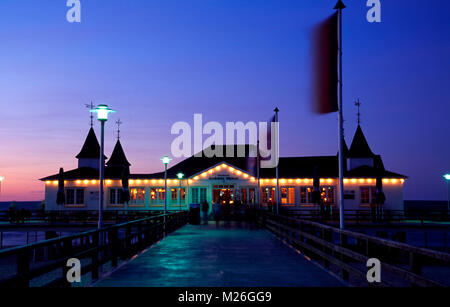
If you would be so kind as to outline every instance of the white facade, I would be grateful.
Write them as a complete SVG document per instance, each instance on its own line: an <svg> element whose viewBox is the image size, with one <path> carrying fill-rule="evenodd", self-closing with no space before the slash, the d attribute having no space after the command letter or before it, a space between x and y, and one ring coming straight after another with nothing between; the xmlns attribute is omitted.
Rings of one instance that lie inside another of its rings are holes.
<svg viewBox="0 0 450 307"><path fill-rule="evenodd" d="M237 201L249 204L257 204L257 180L249 174L231 165L225 163L221 163L181 181L181 191L180 187L180 180L172 178L168 179L167 210L187 209L189 204L206 201L210 206L216 200L217 195L225 193L229 196L227 203L231 205ZM127 204L118 204L116 200L118 191L122 189L121 180L105 180L105 210L156 210L160 211L164 209L164 179L146 179L130 179L129 183L132 200ZM99 180L78 179L65 181L66 204L62 206L56 205L56 198L58 187L58 181L46 181L45 186L45 198L46 210L97 210L99 203ZM313 182L313 178L279 178L280 192L280 203L282 207L294 209L315 208L315 205L311 203L311 195ZM345 198L345 210L368 209L374 201L373 197L375 189L376 178L346 178L344 182ZM394 178L384 178L383 183L383 189L386 196L385 210L403 210L403 189L404 179ZM336 207L338 179L334 178L321 178L321 185L322 199L326 203ZM260 197L262 205L266 207L268 202L275 203L275 197L276 179L270 178L260 179ZM180 193L185 195L180 202Z"/></svg>

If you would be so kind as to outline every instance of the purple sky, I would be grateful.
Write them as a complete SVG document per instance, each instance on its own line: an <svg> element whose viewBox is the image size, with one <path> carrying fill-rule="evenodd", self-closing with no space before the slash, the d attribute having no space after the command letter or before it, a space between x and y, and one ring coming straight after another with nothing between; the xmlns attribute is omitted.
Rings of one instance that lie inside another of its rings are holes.
<svg viewBox="0 0 450 307"><path fill-rule="evenodd" d="M132 172L152 172L162 170L161 155L170 154L170 145L174 137L170 133L171 125L178 121L193 122L193 113L202 113L205 121L264 121L269 119L275 105L281 109L281 156L329 155L337 152L337 115L318 116L311 113L309 107L311 92L311 60L310 35L312 27L331 13L336 0L299 1L295 0L132 0L92 1L82 0L82 24L70 24L65 20L66 0L2 0L0 4L0 126L0 176L4 176L0 200L39 200L43 198L44 185L36 179L58 172L59 167L76 168L75 156L79 151L89 128L89 115L84 103L106 103L118 111L107 124L106 155L110 155L115 142L115 120L122 119L122 142L132 166ZM374 152L382 155L387 169L410 176L405 185L405 199L447 199L442 173L450 172L449 118L450 112L450 21L448 17L450 1L382 0L382 24L369 24L366 20L366 0L347 0L344 15L344 109L346 137L349 146L356 127L356 109L352 103L359 97L362 103L362 127Z"/></svg>

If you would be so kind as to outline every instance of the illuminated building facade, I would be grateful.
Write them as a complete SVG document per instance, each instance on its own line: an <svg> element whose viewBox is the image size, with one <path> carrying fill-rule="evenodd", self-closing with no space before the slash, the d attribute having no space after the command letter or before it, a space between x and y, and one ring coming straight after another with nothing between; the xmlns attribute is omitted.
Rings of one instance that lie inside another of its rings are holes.
<svg viewBox="0 0 450 307"><path fill-rule="evenodd" d="M211 205L219 199L231 206L237 202L245 204L256 204L258 200L258 181L254 171L248 171L249 159L242 157L216 157L210 158L193 156L169 168L167 185L168 195L168 210L187 209L189 204L207 202ZM350 148L345 147L345 161L346 167L344 183L346 209L368 209L375 201L376 178L380 171L383 179L383 190L386 196L385 209L392 210L403 210L403 187L406 177L385 169L380 155L375 155L370 148L360 126L358 126ZM300 209L317 207L312 203L313 179L315 173L320 182L320 188L322 203L336 207L338 179L338 156L298 157L280 158L279 167L280 205L284 208ZM81 151L77 156L78 168L63 173L66 197L64 205L56 205L56 198L58 187L58 175L41 178L45 183L45 201L47 210L97 210L99 199L99 145L92 127ZM149 174L130 173L129 178L130 201L126 204L122 200L122 181L124 170L129 171L130 165L119 140L116 145L110 159L106 162L105 183L105 210L163 210L165 195L164 172ZM275 169L260 169L260 198L262 206L276 205L276 182ZM180 172L185 175L180 181L177 176ZM224 153L226 146L221 146ZM246 146L247 154L250 146Z"/></svg>

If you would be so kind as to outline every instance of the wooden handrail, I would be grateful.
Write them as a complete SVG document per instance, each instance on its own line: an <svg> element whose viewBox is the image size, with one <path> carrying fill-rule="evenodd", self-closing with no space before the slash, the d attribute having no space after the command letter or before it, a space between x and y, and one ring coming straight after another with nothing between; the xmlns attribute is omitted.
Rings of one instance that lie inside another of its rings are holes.
<svg viewBox="0 0 450 307"><path fill-rule="evenodd" d="M92 263L82 266L81 270L83 274L92 272L92 279L98 279L99 267L110 261L114 268L118 265L118 258L125 259L130 257L161 239L166 235L187 223L188 211L183 211L164 215L159 215L89 231L12 248L0 251L0 264L11 266L10 258L16 259L17 266L16 273L5 277L0 282L0 286L28 287L32 279L61 268L61 277L48 281L44 285L70 286L65 277L67 270L66 264L68 259L73 258L83 259L92 258ZM42 261L33 261L31 255L35 255L42 251L49 254ZM121 231L125 233L121 238L119 235ZM37 262L41 265L33 265Z"/></svg>
<svg viewBox="0 0 450 307"><path fill-rule="evenodd" d="M404 254L408 255L408 269L403 266L398 266L389 259L390 255L375 255L380 259L383 271L388 272L403 280L407 283L422 286L444 286L438 282L422 275L422 266L427 263L440 263L446 267L450 266L450 254L409 245L346 230L342 230L328 225L324 225L316 222L274 214L266 211L259 211L259 222L279 237L289 242L324 262L325 268L331 263L342 269L342 277L348 281L348 272L356 275L364 282L366 271L360 269L369 258L373 257L373 248L379 249L397 250ZM337 245L333 239L333 233L337 235L340 239ZM365 246L365 250L362 254L359 250L361 242ZM348 238L355 239L355 245L349 244ZM389 281L384 280L380 285L389 285ZM351 263L359 265L354 267Z"/></svg>

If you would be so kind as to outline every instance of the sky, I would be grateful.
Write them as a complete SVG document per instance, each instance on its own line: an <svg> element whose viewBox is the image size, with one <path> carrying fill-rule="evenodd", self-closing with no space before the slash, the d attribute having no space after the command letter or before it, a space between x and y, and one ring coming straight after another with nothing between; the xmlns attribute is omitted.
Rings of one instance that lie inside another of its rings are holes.
<svg viewBox="0 0 450 307"><path fill-rule="evenodd" d="M6 177L1 187L0 201L44 199L44 184L37 179L59 172L59 167L69 170L77 167L75 156L80 150L89 129L89 113L84 103L107 104L117 111L106 125L106 156L110 155L116 140L116 119L123 121L121 142L132 165L131 172L148 173L164 170L159 157L169 153L172 141L171 126L178 121L193 122L194 113L202 113L204 122L211 121L267 121L276 105L280 109L280 156L334 155L337 151L337 114L315 115L310 111L312 58L311 35L313 27L333 12L334 0L82 0L81 23L67 23L66 18L66 0L1 0L0 8L0 176ZM450 171L450 58L450 2L445 0L381 0L381 23L367 23L366 0L346 0L343 21L343 55L345 136L349 147L356 128L356 98L361 100L361 125L373 152L382 155L386 169L409 176L405 184L405 200L447 200L445 181L441 175ZM99 136L99 123L94 126Z"/></svg>

